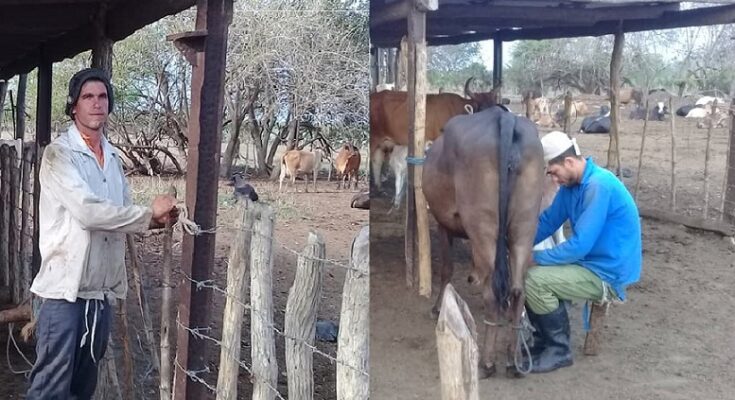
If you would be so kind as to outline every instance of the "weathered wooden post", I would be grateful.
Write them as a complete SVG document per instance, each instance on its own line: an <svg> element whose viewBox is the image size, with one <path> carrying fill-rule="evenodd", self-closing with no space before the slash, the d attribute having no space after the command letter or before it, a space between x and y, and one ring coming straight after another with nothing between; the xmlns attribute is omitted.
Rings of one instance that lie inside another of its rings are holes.
<svg viewBox="0 0 735 400"><path fill-rule="evenodd" d="M309 346L313 346L315 336L317 311L321 294L325 253L325 245L322 237L314 232L310 232L304 252L299 256L296 274L288 296L285 319L285 348L288 389L288 398L308 400L312 400L314 395L313 378L313 354Z"/></svg>
<svg viewBox="0 0 735 400"><path fill-rule="evenodd" d="M0 146L0 170L3 172L0 180L0 268L3 271L0 277L2 284L9 287L12 303L12 284L9 266L9 225L10 203L10 165L9 150L10 146L4 144Z"/></svg>
<svg viewBox="0 0 735 400"><path fill-rule="evenodd" d="M640 179L642 167L645 143L647 128L649 117L649 113L647 110L644 120L644 123L641 140L641 146L639 152L638 162L638 166L636 174L636 183L634 191L634 198L637 203L637 196L638 196L641 179ZM649 105L649 101L646 99L645 109L648 110ZM671 118L674 118L676 116L672 114Z"/></svg>
<svg viewBox="0 0 735 400"><path fill-rule="evenodd" d="M173 229L170 222L166 223L163 239L162 272L162 288L160 338L160 368L159 391L161 400L170 400L172 396L173 374L171 351L171 329L172 323L171 319L172 299L172 263ZM172 184L168 189L168 194L174 197L178 196L175 188ZM152 352L153 347L151 343Z"/></svg>
<svg viewBox="0 0 735 400"><path fill-rule="evenodd" d="M717 100L715 99L711 107L711 111L707 133L707 138L705 154L704 184L704 192L705 202L703 212L703 218L706 220L709 214L709 194L710 164L710 150L712 138L712 130L715 123L715 119L717 108ZM672 113L672 119L674 116Z"/></svg>
<svg viewBox="0 0 735 400"><path fill-rule="evenodd" d="M608 305L604 305L593 303L591 307L590 316L590 331L586 334L583 352L586 355L597 355L599 352L599 348L601 341L603 322L607 312Z"/></svg>
<svg viewBox="0 0 735 400"><path fill-rule="evenodd" d="M133 235L129 234L126 237L128 255L131 265L131 269L133 273L133 283L139 303L143 325L144 333L149 351L153 367L156 371L160 366L159 354L156 348L150 309L148 297L145 292L145 287L149 286L145 271L141 270L138 260L137 246L134 239Z"/></svg>
<svg viewBox="0 0 735 400"><path fill-rule="evenodd" d="M22 206L20 240L20 245L21 263L23 271L23 292L21 297L24 299L30 297L30 288L33 277L31 269L33 248L32 233L32 222L31 218L32 208L33 172L33 167L35 160L35 146L24 146L23 156L22 177Z"/></svg>
<svg viewBox="0 0 735 400"><path fill-rule="evenodd" d="M722 198L720 207L722 219L728 222L735 222L735 145L733 145L735 142L735 98L733 98L730 105L729 111L730 119L730 132L728 140L728 146L726 162L726 175L723 183ZM735 88L735 81L732 86Z"/></svg>
<svg viewBox="0 0 735 400"><path fill-rule="evenodd" d="M620 167L619 134L620 121L619 112L619 99L620 77L622 66L622 54L624 46L624 35L621 30L614 34L614 43L610 68L610 101L611 105L610 118L611 120L610 139L608 151L607 168L614 172L616 175L620 176Z"/></svg>
<svg viewBox="0 0 735 400"><path fill-rule="evenodd" d="M9 199L7 219L8 225L8 266L10 277L10 285L12 302L19 305L23 300L21 297L22 269L20 265L18 213L19 207L20 168L19 161L22 153L19 154L15 146L10 146L8 149L9 169L5 171L8 176L9 188Z"/></svg>
<svg viewBox="0 0 735 400"><path fill-rule="evenodd" d="M351 254L350 269L346 274L345 282L343 287L337 357L341 362L337 364L337 400L369 400L369 272L369 226L364 226L353 241Z"/></svg>
<svg viewBox="0 0 735 400"><path fill-rule="evenodd" d="M378 59L378 55L379 49L375 47L370 47L370 74L371 78L370 91L375 92L376 87L379 83L379 74Z"/></svg>
<svg viewBox="0 0 735 400"><path fill-rule="evenodd" d="M254 203L256 214L251 249L251 339L252 347L251 352L253 380L253 400L271 400L275 398L278 372L273 325L272 270L273 262L272 247L274 220L274 213L270 207Z"/></svg>
<svg viewBox="0 0 735 400"><path fill-rule="evenodd" d="M567 91L564 98L564 105L563 124L564 132L568 134L570 133L571 123L571 110L573 105L573 101L571 93Z"/></svg>
<svg viewBox="0 0 735 400"><path fill-rule="evenodd" d="M408 62L413 65L409 69L411 79L409 79L409 115L413 116L410 126L409 155L408 171L409 203L407 208L406 241L407 271L413 272L415 268L414 245L418 243L419 294L430 298L431 292L431 260L428 213L422 187L422 177L425 141L426 101L427 84L426 71L426 12L438 9L438 0L415 0L415 5L411 8L408 18L408 27L409 45L412 49ZM413 284L413 280L407 273L407 283ZM413 216L415 213L415 225ZM414 234L417 230L417 238Z"/></svg>
<svg viewBox="0 0 735 400"><path fill-rule="evenodd" d="M241 338L244 307L246 300L246 275L250 264L251 246L253 225L256 217L254 208L248 199L245 203L239 203L238 210L242 215L237 231L236 238L230 250L227 272L227 296L223 315L222 338L222 346L220 352L220 362L217 386L217 400L237 400L237 388L240 364ZM247 207L242 206L247 203Z"/></svg>
<svg viewBox="0 0 735 400"><path fill-rule="evenodd" d="M478 377L479 352L477 344L477 331L475 323L469 308L456 291L450 283L445 289L439 316L435 331L436 331L441 387L441 400L479 400Z"/></svg>
<svg viewBox="0 0 735 400"><path fill-rule="evenodd" d="M670 204L671 210L674 211L676 210L676 174L675 175L676 167L676 145L675 122L675 118L672 114L670 129L671 143L671 181ZM669 109L673 111L673 99L669 99Z"/></svg>

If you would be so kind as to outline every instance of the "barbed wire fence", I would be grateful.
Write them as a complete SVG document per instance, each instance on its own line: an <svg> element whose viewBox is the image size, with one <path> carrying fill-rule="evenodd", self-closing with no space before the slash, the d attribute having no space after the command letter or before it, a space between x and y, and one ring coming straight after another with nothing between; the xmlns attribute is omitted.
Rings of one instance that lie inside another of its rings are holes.
<svg viewBox="0 0 735 400"><path fill-rule="evenodd" d="M184 374L192 381L204 385L216 399L238 399L238 384L243 391L243 382L238 379L244 371L251 386L252 399L313 399L315 395L314 363L317 357L324 361L320 364L334 366L337 399L367 399L369 380L368 354L369 304L369 229L366 225L354 239L349 260L326 259L326 246L321 236L313 231L309 232L305 248L299 251L276 239L274 232L274 213L270 206L248 201L238 205L238 223L231 227L225 222L214 229L203 231L190 224L185 214L181 218L184 223L181 227L190 234L198 235L219 233L226 237L234 237L227 262L226 284L218 283L218 279L197 281L179 269L173 270L180 284L194 284L195 290L210 290L214 299L225 303L220 326L196 327L183 325L177 316L173 320L170 329L192 335L188 345L213 345L219 350L219 365L216 371L208 366L200 370L188 370L178 361L162 356L159 371L173 371L173 375ZM323 296L323 279L330 269L340 269L345 273L336 354L315 345L315 334L320 300ZM273 267L276 252L297 258L296 269L286 303L283 327L275 322ZM165 381L172 378L162 372L160 381L161 399L169 398L171 385ZM278 365L275 343L284 343L285 366ZM287 389L279 389L279 372L285 370ZM242 354L244 341L250 345L250 356ZM250 329L249 341L241 336L247 331L248 322ZM161 316L171 315L164 303ZM152 335L141 335L148 342ZM320 398L336 398L329 394ZM145 332L154 327L144 326ZM324 373L324 366L318 372Z"/></svg>

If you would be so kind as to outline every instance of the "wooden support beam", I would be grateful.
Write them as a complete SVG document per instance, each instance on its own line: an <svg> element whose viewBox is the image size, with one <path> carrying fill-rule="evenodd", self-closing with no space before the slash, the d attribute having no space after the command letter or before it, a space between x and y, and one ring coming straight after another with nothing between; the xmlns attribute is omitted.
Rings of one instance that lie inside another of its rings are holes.
<svg viewBox="0 0 735 400"><path fill-rule="evenodd" d="M500 88L502 84L503 57L502 52L503 44L502 40L493 40L493 84L494 88L497 88L496 94L498 97L498 103L500 103Z"/></svg>
<svg viewBox="0 0 735 400"><path fill-rule="evenodd" d="M370 21L370 27L376 27L388 22L403 20L407 18L413 6L413 0L402 0L390 4L378 11L371 10Z"/></svg>
<svg viewBox="0 0 735 400"><path fill-rule="evenodd" d="M371 84L370 88L371 92L375 91L376 86L379 84L379 76L378 57L378 53L379 49L375 47L371 47L370 52L370 68Z"/></svg>
<svg viewBox="0 0 735 400"><path fill-rule="evenodd" d="M577 7L542 6L536 7L499 5L489 4L470 7L458 5L445 6L430 15L430 24L436 20L454 20L469 19L481 17L489 17L500 20L509 19L518 19L530 22L567 23L574 21L583 21L587 26L602 21L629 19L659 18L666 12L679 11L679 4L674 3L643 6L617 6L588 8Z"/></svg>
<svg viewBox="0 0 735 400"><path fill-rule="evenodd" d="M409 195L413 192L413 198L415 209L407 208L407 212L415 213L415 224L410 224L411 216L407 217L406 241L410 239L413 243L406 243L407 251L414 252L407 259L407 268L413 267L415 272L416 261L418 261L419 281L419 294L430 298L431 292L431 266L428 215L425 199L422 188L422 177L425 141L426 105L426 95L428 87L426 73L426 62L427 58L425 37L426 27L426 14L417 8L410 13L408 23L409 41L412 51L413 58L409 58L409 70L413 72L413 82L409 81L409 115L414 116L410 126L409 157L419 162L408 164L409 174ZM415 250L418 250L417 258Z"/></svg>
<svg viewBox="0 0 735 400"><path fill-rule="evenodd" d="M530 29L522 29L510 31L500 31L495 35L505 41L526 40L537 40L589 36L600 36L608 34L613 34L620 29L624 33L688 27L735 23L735 5L725 5L680 11L674 11L664 12L659 18L641 19L630 19L622 21L621 27L618 21L604 21L588 27L553 27Z"/></svg>
<svg viewBox="0 0 735 400"><path fill-rule="evenodd" d="M19 77L17 90L16 105L17 110L16 113L16 121L15 128L16 126L15 138L23 140L24 136L26 124L26 103L27 81L27 74L21 74Z"/></svg>

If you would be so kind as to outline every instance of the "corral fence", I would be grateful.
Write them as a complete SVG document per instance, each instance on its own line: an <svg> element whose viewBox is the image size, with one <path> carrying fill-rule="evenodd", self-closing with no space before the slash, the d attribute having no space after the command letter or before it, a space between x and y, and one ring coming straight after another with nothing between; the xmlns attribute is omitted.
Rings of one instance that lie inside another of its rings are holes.
<svg viewBox="0 0 735 400"><path fill-rule="evenodd" d="M170 320L172 303L170 258L171 252L170 228L164 232L160 352L158 343L150 343L154 335L145 334L152 353L160 353L160 399L171 399L174 375L183 373L191 380L205 386L217 400L242 398L243 382L239 377L245 372L252 399L292 399L307 400L315 398L314 359L318 356L334 366L337 399L368 399L369 370L368 361L369 303L369 227L363 227L353 240L350 259L343 262L325 258L326 244L319 233L309 232L305 249L295 250L278 241L274 236L275 220L273 208L265 204L247 201L238 205L239 219L235 227L217 226L218 233L230 230L235 237L230 246L225 285L218 284L215 279L197 281L180 271L173 271L181 276L179 284L195 283L197 290L211 290L213 299L219 295L224 302L220 337L210 328L184 326L178 319ZM315 333L324 277L331 268L344 269L345 277L342 292L336 355L319 349L315 342ZM197 340L189 340L189 346L214 344L220 353L216 381L210 367L197 371L188 370L172 355L169 333L181 327ZM273 265L277 250L297 259L295 277L288 293L283 328L275 320ZM276 343L285 343L285 365L278 365ZM287 390L279 389L279 378L286 375ZM153 330L150 317L144 317L145 331ZM250 348L249 356L243 353L243 342ZM200 232L194 227L190 234L207 234L213 232ZM248 325L250 338L243 337ZM183 228L188 229L184 218Z"/></svg>
<svg viewBox="0 0 735 400"><path fill-rule="evenodd" d="M0 304L20 304L30 299L30 285L35 272L33 267L34 249L34 191L36 155L35 143L18 140L0 140Z"/></svg>

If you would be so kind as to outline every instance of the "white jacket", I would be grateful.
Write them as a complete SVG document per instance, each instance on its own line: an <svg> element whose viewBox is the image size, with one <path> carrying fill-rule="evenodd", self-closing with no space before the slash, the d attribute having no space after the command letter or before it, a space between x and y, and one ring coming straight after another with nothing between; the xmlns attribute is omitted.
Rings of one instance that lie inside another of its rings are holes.
<svg viewBox="0 0 735 400"><path fill-rule="evenodd" d="M127 278L125 266L125 233L144 232L148 228L152 214L151 208L131 205L130 194L119 155L103 136L104 170L99 164L95 156L83 140L76 126L72 125L67 132L47 146L44 152L40 168L39 245L42 262L40 269L31 286L31 291L40 297L74 302L77 298L102 300L106 297L125 298L127 290Z"/></svg>

